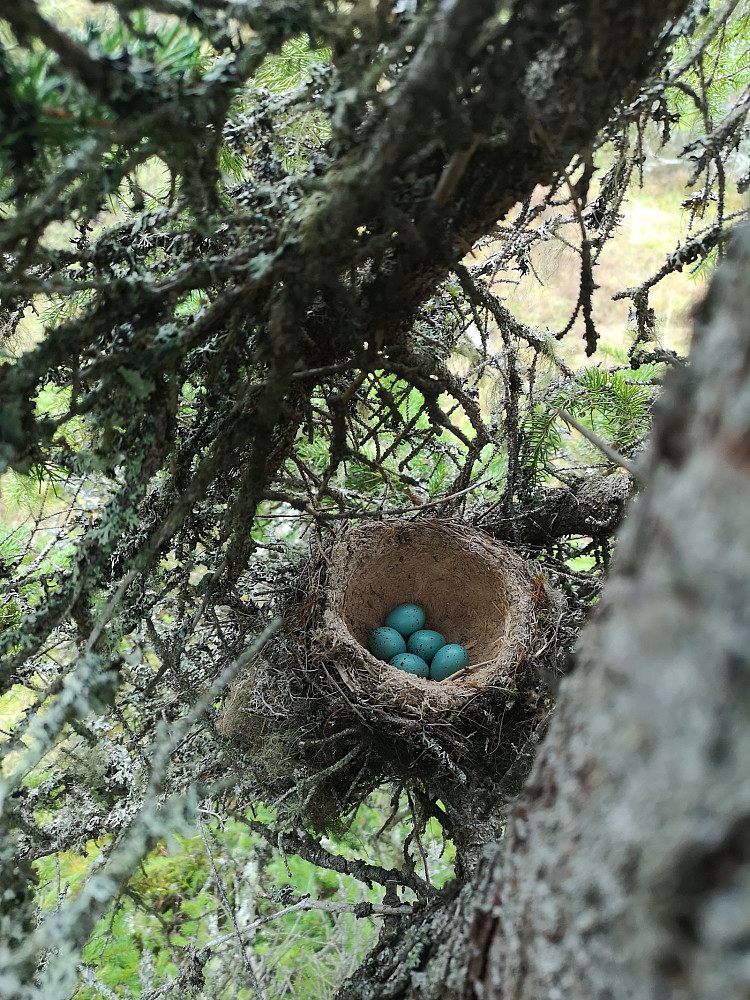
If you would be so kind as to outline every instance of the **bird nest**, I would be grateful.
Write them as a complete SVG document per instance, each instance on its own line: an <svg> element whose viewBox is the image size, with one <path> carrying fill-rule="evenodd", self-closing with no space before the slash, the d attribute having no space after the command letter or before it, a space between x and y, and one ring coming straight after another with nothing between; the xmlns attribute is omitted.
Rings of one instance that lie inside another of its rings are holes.
<svg viewBox="0 0 750 1000"><path fill-rule="evenodd" d="M553 704L537 668L554 669L554 633L563 605L538 568L476 528L453 521L423 518L414 520L390 519L347 526L327 538L306 562L296 591L282 601L283 628L251 670L234 684L219 729L246 753L243 765L260 777L263 798L295 804L296 812L318 827L331 827L330 817L309 819L315 811L342 815L382 780L422 780L445 793L445 783L505 785L503 790L512 795L531 758L530 750ZM469 667L442 681L419 678L380 661L367 648L368 637L394 607L408 601L424 608L428 627L439 630L449 643L461 643L469 653Z"/></svg>

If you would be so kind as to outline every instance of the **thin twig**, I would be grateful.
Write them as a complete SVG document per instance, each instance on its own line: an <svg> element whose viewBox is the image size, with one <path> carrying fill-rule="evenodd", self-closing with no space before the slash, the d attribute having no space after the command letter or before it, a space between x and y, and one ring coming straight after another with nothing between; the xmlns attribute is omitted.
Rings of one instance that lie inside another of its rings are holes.
<svg viewBox="0 0 750 1000"><path fill-rule="evenodd" d="M636 470L635 466L618 451L607 443L592 431L582 424L561 406L556 409L556 415L562 416L562 419L585 437L617 465L624 469L641 483L645 482L642 474Z"/></svg>
<svg viewBox="0 0 750 1000"><path fill-rule="evenodd" d="M271 914L265 915L238 929L239 934L246 934L269 922L294 913L317 910L327 912L352 913L359 919L371 916L411 916L419 908L415 905L405 904L394 906L369 902L349 903L314 899L305 897L293 904ZM209 941L204 947L211 948L232 938L237 932L233 931Z"/></svg>
<svg viewBox="0 0 750 1000"><path fill-rule="evenodd" d="M300 513L308 515L315 518L319 517L330 520L352 520L360 518L395 517L421 512L426 509L447 503L482 486L488 485L492 480L486 479L479 482L473 483L466 488L447 495L436 500L429 501L417 506L385 511L383 509L345 512L317 510L306 505L298 507L299 513L291 514L282 514L272 513L260 515L264 519L287 518L287 517L298 518ZM284 500L274 497L279 502L286 502L292 505L293 498L285 498Z"/></svg>
<svg viewBox="0 0 750 1000"><path fill-rule="evenodd" d="M467 148L456 151L444 169L432 196L433 202L440 207L444 206L454 191L471 158L483 136L479 133L474 133L471 142Z"/></svg>
<svg viewBox="0 0 750 1000"><path fill-rule="evenodd" d="M245 943L242 938L242 933L238 924L234 907L230 904L214 862L214 858L206 834L202 818L198 814L198 824L212 873L222 905L231 921L234 929L231 936L235 936L238 941L243 962L253 987L260 1000L268 1000L267 995L259 979L250 957L247 952Z"/></svg>
<svg viewBox="0 0 750 1000"><path fill-rule="evenodd" d="M706 50L715 36L725 27L726 21L731 15L740 0L728 0L719 12L712 12L712 26L706 32L692 51L675 67L671 69L669 79L664 82L664 88L671 86L685 73Z"/></svg>
<svg viewBox="0 0 750 1000"><path fill-rule="evenodd" d="M139 574L139 567L133 567L122 580L117 589L100 616L90 634L85 647L86 652L90 652L94 647L107 623L110 619L133 579Z"/></svg>

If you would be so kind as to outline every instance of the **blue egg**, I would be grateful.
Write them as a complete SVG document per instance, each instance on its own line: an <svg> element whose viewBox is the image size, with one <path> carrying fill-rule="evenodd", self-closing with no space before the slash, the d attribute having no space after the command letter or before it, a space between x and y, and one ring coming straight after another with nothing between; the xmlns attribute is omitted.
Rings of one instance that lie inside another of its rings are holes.
<svg viewBox="0 0 750 1000"><path fill-rule="evenodd" d="M397 668L418 676L427 678L429 669L427 663L417 655L406 652L398 654L390 660L390 664Z"/></svg>
<svg viewBox="0 0 750 1000"><path fill-rule="evenodd" d="M430 665L430 675L431 679L439 681L444 679L467 666L469 661L468 654L465 648L459 644L446 644L435 653Z"/></svg>
<svg viewBox="0 0 750 1000"><path fill-rule="evenodd" d="M370 635L368 644L370 650L377 658L388 662L397 654L406 652L406 642L403 636L393 628L382 627L374 630Z"/></svg>
<svg viewBox="0 0 750 1000"><path fill-rule="evenodd" d="M385 625L398 631L405 638L409 636L414 632L422 628L425 621L425 613L418 605L406 603L408 604L401 604L388 614L385 620Z"/></svg>
<svg viewBox="0 0 750 1000"><path fill-rule="evenodd" d="M420 657L429 664L440 648L444 647L446 643L445 638L439 633L435 631L427 629L420 629L409 636L407 644L407 649L409 653L413 653Z"/></svg>

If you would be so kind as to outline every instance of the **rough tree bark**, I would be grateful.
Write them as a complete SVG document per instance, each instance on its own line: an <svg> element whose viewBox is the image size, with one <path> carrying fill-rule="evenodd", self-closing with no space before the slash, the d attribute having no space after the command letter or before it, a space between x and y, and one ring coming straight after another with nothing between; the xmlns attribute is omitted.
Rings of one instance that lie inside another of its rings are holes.
<svg viewBox="0 0 750 1000"><path fill-rule="evenodd" d="M685 998L740 1000L750 995L750 601L750 230L745 230L716 278L700 315L691 367L674 374L663 398L649 454L646 490L637 498L620 540L617 562L596 617L583 636L577 671L563 683L557 715L501 842L488 848L473 882L457 894L449 888L443 900L408 929L387 930L362 971L342 988L342 997L480 997L486 1000Z"/></svg>

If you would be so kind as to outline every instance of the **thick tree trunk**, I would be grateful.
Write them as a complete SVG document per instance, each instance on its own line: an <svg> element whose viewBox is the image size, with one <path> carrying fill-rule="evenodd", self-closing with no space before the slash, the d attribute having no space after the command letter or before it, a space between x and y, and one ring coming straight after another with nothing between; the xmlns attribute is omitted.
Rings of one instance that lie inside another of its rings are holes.
<svg viewBox="0 0 750 1000"><path fill-rule="evenodd" d="M598 614L584 635L577 671L563 683L558 710L526 788L499 843L488 848L473 882L411 924L383 934L379 948L341 994L347 997L480 997L484 1000L610 1000L637 998L747 1000L750 988L750 231L745 231L716 279L700 317L691 368L674 374L663 399L650 451L647 488L635 501Z"/></svg>

